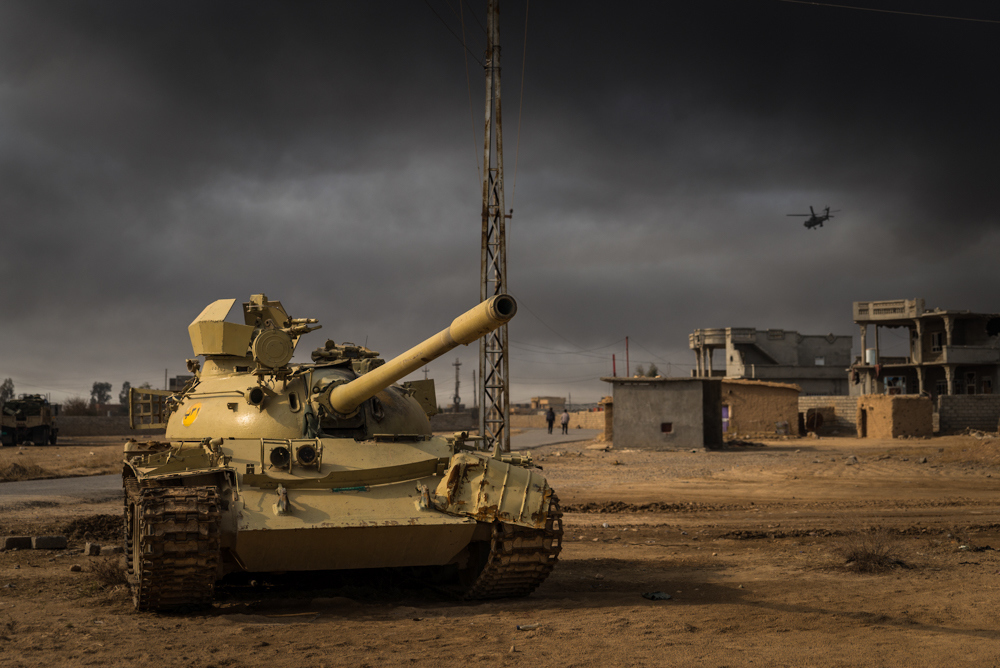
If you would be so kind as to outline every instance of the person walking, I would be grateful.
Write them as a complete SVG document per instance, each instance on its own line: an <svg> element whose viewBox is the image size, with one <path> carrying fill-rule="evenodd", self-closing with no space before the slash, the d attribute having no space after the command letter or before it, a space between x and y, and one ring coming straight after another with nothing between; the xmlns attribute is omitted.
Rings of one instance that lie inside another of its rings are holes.
<svg viewBox="0 0 1000 668"><path fill-rule="evenodd" d="M548 428L548 433L551 434L553 433L553 427L556 416L552 407L549 407L545 415L546 420Z"/></svg>
<svg viewBox="0 0 1000 668"><path fill-rule="evenodd" d="M570 418L568 411L568 409L564 409L564 411L561 416L561 420L562 434L568 434L568 426Z"/></svg>

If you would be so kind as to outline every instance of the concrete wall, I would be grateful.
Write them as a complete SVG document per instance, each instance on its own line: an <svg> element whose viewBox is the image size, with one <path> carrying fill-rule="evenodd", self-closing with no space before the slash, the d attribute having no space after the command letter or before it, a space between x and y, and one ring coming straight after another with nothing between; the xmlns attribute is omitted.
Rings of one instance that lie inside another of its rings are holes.
<svg viewBox="0 0 1000 668"><path fill-rule="evenodd" d="M848 434L856 434L857 405L858 397L850 396L799 396L798 401L798 411L804 415L810 410L818 410L823 417L823 426L818 432L823 435Z"/></svg>
<svg viewBox="0 0 1000 668"><path fill-rule="evenodd" d="M954 433L969 428L992 432L997 431L1000 420L1000 395L942 395L937 397L937 403L939 418L939 426L941 433Z"/></svg>
<svg viewBox="0 0 1000 668"><path fill-rule="evenodd" d="M146 436L163 435L164 429L152 430L130 430L128 416L69 416L61 415L55 419L59 430L59 436L133 436L140 439Z"/></svg>
<svg viewBox="0 0 1000 668"><path fill-rule="evenodd" d="M795 388L784 388L758 384L724 382L721 387L722 391L721 403L730 407L729 428L726 434L726 438L749 437L764 437L773 436L778 432L777 423L787 423L787 435L798 435L798 404L799 390Z"/></svg>
<svg viewBox="0 0 1000 668"><path fill-rule="evenodd" d="M932 416L933 404L929 398L916 395L866 395L858 398L857 411L857 422L859 426L859 436L874 438L918 437L931 436L933 432ZM866 433L861 433L866 423Z"/></svg>
<svg viewBox="0 0 1000 668"><path fill-rule="evenodd" d="M694 380L688 382L681 381L638 383L614 383L613 440L616 447L649 449L700 448L706 444L703 384L719 386L718 382ZM671 431L665 434L661 428L664 423L671 424ZM721 441L721 412L718 421L719 437Z"/></svg>

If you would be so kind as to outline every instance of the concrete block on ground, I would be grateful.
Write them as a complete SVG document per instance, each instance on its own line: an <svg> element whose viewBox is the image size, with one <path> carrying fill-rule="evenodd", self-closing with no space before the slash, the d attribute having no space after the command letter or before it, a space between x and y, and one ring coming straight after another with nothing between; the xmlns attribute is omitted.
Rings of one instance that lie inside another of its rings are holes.
<svg viewBox="0 0 1000 668"><path fill-rule="evenodd" d="M86 556L96 556L100 555L102 547L99 544L87 542L82 553Z"/></svg>
<svg viewBox="0 0 1000 668"><path fill-rule="evenodd" d="M31 543L32 549L67 549L67 536L37 536L32 538Z"/></svg>
<svg viewBox="0 0 1000 668"><path fill-rule="evenodd" d="M4 550L21 549L31 549L32 545L32 538L28 536L9 536L4 539Z"/></svg>
<svg viewBox="0 0 1000 668"><path fill-rule="evenodd" d="M119 546L101 546L99 552L100 556L110 556L123 553L123 548Z"/></svg>

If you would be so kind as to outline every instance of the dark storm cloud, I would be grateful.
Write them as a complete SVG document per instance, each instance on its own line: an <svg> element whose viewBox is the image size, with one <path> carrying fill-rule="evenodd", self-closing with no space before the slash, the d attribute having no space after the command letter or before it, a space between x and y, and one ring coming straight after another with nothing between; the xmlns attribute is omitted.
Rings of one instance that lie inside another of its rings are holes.
<svg viewBox="0 0 1000 668"><path fill-rule="evenodd" d="M464 8L470 49L472 117L461 45L442 23L461 35L457 2L419 3L5 3L0 9L0 198L5 254L0 279L10 295L0 336L0 376L65 394L85 393L94 379L159 383L165 366L177 374L188 351L184 327L211 300L265 291L298 316L319 316L325 328L312 337L355 340L392 355L439 329L478 298L481 71L473 58L483 50L482 7ZM604 388L589 378L609 373L611 352L622 358L624 335L636 342L631 359L687 364L686 334L695 327L753 326L851 334L851 300L926 296L930 305L998 311L988 249L997 244L995 43L1000 26L786 3L720 2L530 6L523 106L519 108L524 4L503 3L504 108L509 245L510 287L524 307L511 328L515 401L543 392L595 399ZM785 214L827 205L844 210L827 228L811 233ZM955 15L999 19L991 4L962 2L947 7ZM937 4L883 1L865 6L940 14ZM451 356L431 366L442 396L450 396ZM476 350L461 349L463 383L471 379Z"/></svg>

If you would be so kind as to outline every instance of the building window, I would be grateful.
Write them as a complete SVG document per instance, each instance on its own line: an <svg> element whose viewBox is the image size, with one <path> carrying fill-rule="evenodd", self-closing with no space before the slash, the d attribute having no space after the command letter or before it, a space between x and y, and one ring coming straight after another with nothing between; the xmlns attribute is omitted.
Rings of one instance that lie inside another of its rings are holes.
<svg viewBox="0 0 1000 668"><path fill-rule="evenodd" d="M966 386L966 394L972 395L976 394L976 372L968 372L965 374Z"/></svg>
<svg viewBox="0 0 1000 668"><path fill-rule="evenodd" d="M814 360L814 364L817 366L825 366L825 357L823 356L817 356Z"/></svg>
<svg viewBox="0 0 1000 668"><path fill-rule="evenodd" d="M661 423L661 433L668 434L672 433L672 423L668 422L663 422L665 423Z"/></svg>
<svg viewBox="0 0 1000 668"><path fill-rule="evenodd" d="M947 395L947 380L937 380L935 383L935 394L938 396L943 395Z"/></svg>
<svg viewBox="0 0 1000 668"><path fill-rule="evenodd" d="M884 385L886 395L895 395L906 394L906 381L905 377L899 376L890 376L885 379Z"/></svg>
<svg viewBox="0 0 1000 668"><path fill-rule="evenodd" d="M932 352L941 352L942 348L944 333L942 332L935 332L931 334L931 348Z"/></svg>
<svg viewBox="0 0 1000 668"><path fill-rule="evenodd" d="M984 378L982 381L982 394L992 394L992 379L988 378Z"/></svg>
<svg viewBox="0 0 1000 668"><path fill-rule="evenodd" d="M722 429L724 433L727 433L729 428L730 422L730 416L731 408L727 405L722 405Z"/></svg>

